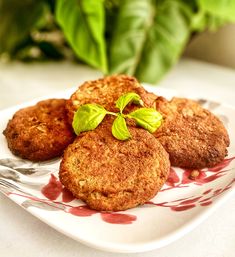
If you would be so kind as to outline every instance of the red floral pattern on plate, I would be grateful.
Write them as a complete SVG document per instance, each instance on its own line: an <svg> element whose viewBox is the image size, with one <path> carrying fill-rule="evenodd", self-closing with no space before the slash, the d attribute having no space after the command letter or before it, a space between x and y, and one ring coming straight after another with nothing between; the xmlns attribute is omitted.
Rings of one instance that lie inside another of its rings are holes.
<svg viewBox="0 0 235 257"><path fill-rule="evenodd" d="M26 208L32 206L48 210L60 210L75 216L84 217L89 217L93 215L100 215L101 219L105 222L113 224L131 224L138 219L136 216L128 213L112 212L99 212L91 209L86 205L77 205L78 203L70 191L63 187L58 178L52 173L47 184L41 188L41 194L47 198L44 199L27 194L12 192L8 193L29 199L21 204ZM215 181L228 173L231 169L227 168L231 162L235 159L235 157L233 157L224 160L224 161L212 168L199 170L186 170L171 168L169 176L161 193L165 191L181 188L187 188L192 184L196 186L200 186ZM217 197L225 191L231 188L233 183L235 182L235 178L222 188L211 188L207 189L199 195L198 195L157 203L150 201L145 204L168 208L173 211L179 212L189 210L197 206L205 207L213 203L214 198ZM72 206L67 203L73 202Z"/></svg>
<svg viewBox="0 0 235 257"><path fill-rule="evenodd" d="M8 195L14 195L28 199L28 200L24 201L21 205L26 208L33 206L39 208L47 210L60 210L71 214L75 216L83 217L87 217L91 216L95 214L100 214L103 221L113 224L130 224L138 218L134 215L123 213L115 212L99 212L91 209L86 205L81 205L75 206L67 204L75 199L75 198L67 189L63 187L61 183L54 174L51 174L48 184L42 187L41 192L47 199L40 198L26 194L19 193L13 192L9 192ZM62 201L55 201L61 196L62 196Z"/></svg>
<svg viewBox="0 0 235 257"><path fill-rule="evenodd" d="M178 188L187 187L192 184L199 186L209 183L218 179L225 175L233 169L226 169L231 162L235 159L235 157L231 158L225 159L215 167L201 170L183 170L182 174L176 172L174 168L171 168L169 177L166 182L166 187L161 190L161 192ZM235 182L235 177L223 188L215 189L212 188L208 189L199 196L194 196L161 203L148 202L148 204L152 204L156 206L169 207L173 211L183 211L191 209L195 207L199 204L201 206L207 206L213 203L213 199L227 190L231 188L233 183ZM209 194L211 195L204 198L204 197ZM196 174L196 176L192 175Z"/></svg>

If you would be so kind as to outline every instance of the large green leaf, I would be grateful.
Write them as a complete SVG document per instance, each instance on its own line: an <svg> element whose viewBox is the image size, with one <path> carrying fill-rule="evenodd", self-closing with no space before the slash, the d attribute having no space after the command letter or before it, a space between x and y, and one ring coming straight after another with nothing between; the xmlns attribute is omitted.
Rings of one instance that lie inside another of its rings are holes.
<svg viewBox="0 0 235 257"><path fill-rule="evenodd" d="M134 75L136 68L141 57L142 46L143 46L145 40L147 28L150 21L153 5L151 4L152 0L141 1L143 0L124 0L121 4L118 15L117 19L113 28L112 37L109 52L110 60L109 65L109 69L111 73L126 73L132 75Z"/></svg>
<svg viewBox="0 0 235 257"><path fill-rule="evenodd" d="M138 66L136 72L136 76L142 81L152 82L153 83L161 79L164 74L176 63L186 44L190 35L191 15L190 9L185 5L180 2L174 0L170 1L165 0L163 4L156 9L156 14L154 19L153 24L149 30L147 35L148 35L143 48L141 61Z"/></svg>
<svg viewBox="0 0 235 257"><path fill-rule="evenodd" d="M234 22L235 20L235 0L198 0L200 8L209 14L215 16L219 18L225 19L227 21Z"/></svg>
<svg viewBox="0 0 235 257"><path fill-rule="evenodd" d="M56 18L63 31L66 38L76 54L79 58L89 64L106 72L107 68L106 55L106 51L104 35L105 20L104 7L103 0L57 0L56 9Z"/></svg>
<svg viewBox="0 0 235 257"><path fill-rule="evenodd" d="M40 20L45 10L45 3L41 0L37 1L33 0L26 0L22 1L16 0L0 0L0 53L5 52L9 52L9 53L13 52L17 45L22 43L29 35L31 30L35 27Z"/></svg>
<svg viewBox="0 0 235 257"><path fill-rule="evenodd" d="M156 1L148 0L144 1L140 0L124 0L121 5L119 14L117 20L116 25L113 30L113 34L109 51L110 61L110 73L125 73L136 76L142 81L154 83L160 79L170 68L177 60L186 43L190 33L190 24L191 12L187 5L180 1L174 0Z"/></svg>

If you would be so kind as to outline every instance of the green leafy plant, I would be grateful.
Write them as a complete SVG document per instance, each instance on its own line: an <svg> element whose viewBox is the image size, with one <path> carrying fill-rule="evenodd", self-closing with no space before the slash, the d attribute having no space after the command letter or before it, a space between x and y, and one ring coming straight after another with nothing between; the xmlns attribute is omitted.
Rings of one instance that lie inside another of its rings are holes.
<svg viewBox="0 0 235 257"><path fill-rule="evenodd" d="M112 125L112 133L115 138L119 140L126 140L132 137L128 130L127 125L125 119L127 118L135 120L136 124L141 127L147 130L151 133L153 133L161 126L162 120L162 116L159 112L152 108L140 108L128 114L123 113L124 108L131 102L138 105L143 105L143 102L138 94L130 92L121 96L116 102L116 106L119 110L119 113L109 112L103 107L97 104L86 104L79 107L74 116L73 123L72 125L75 132L78 136L82 132L93 130L99 125L107 114L112 115L116 117Z"/></svg>
<svg viewBox="0 0 235 257"><path fill-rule="evenodd" d="M82 62L101 70L104 74L123 73L136 76L139 80L154 83L160 80L177 61L192 36L207 29L214 30L227 23L235 22L235 0L120 0L40 0L36 1L30 0L0 0L0 57L11 59L18 59L26 61L33 60L61 59L65 58Z"/></svg>
<svg viewBox="0 0 235 257"><path fill-rule="evenodd" d="M69 43L77 55L80 59L97 68L100 68L103 72L107 72L106 46L104 36L103 38L105 26L104 22L105 16L104 9L103 0L87 0L83 1L73 0L58 0L57 3L55 12L56 16L56 19L61 27Z"/></svg>

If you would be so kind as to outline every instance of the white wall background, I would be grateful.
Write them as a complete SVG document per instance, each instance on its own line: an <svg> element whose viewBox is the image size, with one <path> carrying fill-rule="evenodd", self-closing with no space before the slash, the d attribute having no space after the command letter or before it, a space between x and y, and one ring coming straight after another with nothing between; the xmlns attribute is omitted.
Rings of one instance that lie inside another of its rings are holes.
<svg viewBox="0 0 235 257"><path fill-rule="evenodd" d="M185 52L186 56L213 63L226 66L235 69L235 24L230 24L223 27L216 32L205 32L200 34L193 39L188 46Z"/></svg>

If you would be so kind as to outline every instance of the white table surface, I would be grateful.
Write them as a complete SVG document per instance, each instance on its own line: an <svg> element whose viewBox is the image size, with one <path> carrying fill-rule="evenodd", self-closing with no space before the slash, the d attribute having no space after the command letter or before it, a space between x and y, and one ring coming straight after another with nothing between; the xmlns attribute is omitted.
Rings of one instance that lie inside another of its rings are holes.
<svg viewBox="0 0 235 257"><path fill-rule="evenodd" d="M71 257L75 256L90 257L117 257L124 256L123 254L102 252L85 246L61 234L42 222L14 203L6 197L0 194L0 257L26 257L30 256L45 257L62 257L67 256ZM99 72L83 66L61 62L63 63L25 64L14 63L12 64L0 64L0 109L2 109L38 97L46 96L54 92L78 85L85 80L94 79L101 75ZM147 253L131 254L125 254L125 256L157 257L235 257L235 198L228 201L208 219L194 230L182 238L167 246ZM208 98L221 101L235 106L235 71L212 65L188 59L184 59L174 68L160 84L163 87L177 90L178 94L187 96Z"/></svg>

